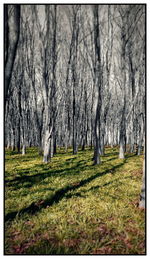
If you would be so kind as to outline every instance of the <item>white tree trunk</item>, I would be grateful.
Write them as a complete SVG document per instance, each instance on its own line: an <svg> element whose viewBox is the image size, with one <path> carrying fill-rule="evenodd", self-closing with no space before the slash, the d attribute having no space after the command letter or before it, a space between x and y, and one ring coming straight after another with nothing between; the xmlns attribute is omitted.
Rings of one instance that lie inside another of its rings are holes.
<svg viewBox="0 0 150 259"><path fill-rule="evenodd" d="M51 139L52 127L50 130L48 129L45 131L44 144L43 158L43 162L46 163L48 163L50 161L51 153L50 154L51 148L51 144L50 137Z"/></svg>
<svg viewBox="0 0 150 259"><path fill-rule="evenodd" d="M25 155L26 153L26 148L25 144L23 144L22 151L22 155Z"/></svg>
<svg viewBox="0 0 150 259"><path fill-rule="evenodd" d="M125 158L124 153L124 145L122 139L120 142L119 156L120 159L124 159Z"/></svg>

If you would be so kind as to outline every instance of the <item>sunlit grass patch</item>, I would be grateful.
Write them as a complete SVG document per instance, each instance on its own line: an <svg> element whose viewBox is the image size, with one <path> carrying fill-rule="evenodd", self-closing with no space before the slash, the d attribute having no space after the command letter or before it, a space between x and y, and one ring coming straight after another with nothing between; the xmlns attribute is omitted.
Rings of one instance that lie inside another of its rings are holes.
<svg viewBox="0 0 150 259"><path fill-rule="evenodd" d="M117 148L106 148L105 154L101 159L102 163L94 167L92 159L93 152L87 148L85 151L81 151L76 155L72 155L71 150L66 154L63 149L47 164L43 164L36 148L27 149L27 154L24 156L6 150L5 201L6 227L5 237L6 241L5 253L8 254L110 254L145 254L145 245L144 241L145 233L144 211L138 209L137 205L141 188L142 168L142 156L135 156L135 154L127 154L124 160L118 159L118 152Z"/></svg>

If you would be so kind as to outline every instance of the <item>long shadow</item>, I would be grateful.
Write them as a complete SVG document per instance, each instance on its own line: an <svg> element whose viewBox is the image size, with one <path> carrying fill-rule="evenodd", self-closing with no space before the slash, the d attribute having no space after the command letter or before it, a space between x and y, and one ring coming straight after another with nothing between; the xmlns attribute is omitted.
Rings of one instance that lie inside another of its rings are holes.
<svg viewBox="0 0 150 259"><path fill-rule="evenodd" d="M115 179L115 180L108 182L102 185L100 185L94 186L87 190L82 191L84 192L88 192L92 190L97 190L98 189L106 186L117 182L118 184L118 179ZM132 176L127 176L122 179L126 179L131 178L132 180ZM124 184L121 182L119 182L119 184Z"/></svg>
<svg viewBox="0 0 150 259"><path fill-rule="evenodd" d="M108 182L102 185L100 185L94 186L87 190L82 190L83 193L87 193L87 192L92 191L96 191L101 188L115 183L117 182L118 184L118 179L116 179L116 180ZM78 192L72 194L70 193L64 197L69 198L76 196L74 197L85 197L87 196L82 195L82 193ZM128 177L124 177L123 179L132 178L132 176L126 176ZM119 184L123 184L121 181Z"/></svg>
<svg viewBox="0 0 150 259"><path fill-rule="evenodd" d="M45 193L47 191L53 191L54 193L55 189L56 188L52 188L51 187L47 188L43 188L39 190L39 189L34 191L30 191L31 196L32 194L36 194L37 192L40 193ZM26 192L25 194L21 194L22 197L27 195Z"/></svg>
<svg viewBox="0 0 150 259"><path fill-rule="evenodd" d="M106 162L118 159L118 157L115 157L111 158L103 161ZM105 158L105 157L106 156L102 157Z"/></svg>
<svg viewBox="0 0 150 259"><path fill-rule="evenodd" d="M40 165L35 167L37 169L32 168L32 169L34 172L38 172L38 167L43 170L41 171L46 171L48 172L37 173L30 175L26 175L30 173L30 168L27 168L20 172L17 173L21 175L14 178L15 179L7 180L6 178L5 182L6 186L11 187L15 190L22 188L22 184L23 184L27 185L24 187L31 187L36 184L40 182L49 177L53 176L62 175L64 176L69 174L70 175L75 175L79 173L86 165L86 161L82 160L81 160L76 163L74 162L73 162L75 165L71 167L67 168L58 170L55 171L54 169L44 168L43 164ZM124 163L130 157L132 157L136 155L134 154L127 154L125 160L124 158ZM67 162L63 162L67 165L76 158L67 159ZM117 157L112 158L108 159L104 162L106 162L117 159ZM107 156L106 154L104 157ZM27 182L28 184L25 183ZM15 186L14 184L15 182Z"/></svg>
<svg viewBox="0 0 150 259"><path fill-rule="evenodd" d="M113 160L118 159L119 159L119 153L117 152L113 153L111 153L105 154L103 157L102 155L103 158L111 156L114 156L111 158L104 161L106 162ZM131 157L137 156L136 153L126 153L125 156L124 161L126 162L128 158L133 158Z"/></svg>
<svg viewBox="0 0 150 259"><path fill-rule="evenodd" d="M136 156L138 155L135 153L125 153L125 159Z"/></svg>
<svg viewBox="0 0 150 259"><path fill-rule="evenodd" d="M75 164L75 160L74 162L73 160L77 158L73 158L71 159L67 159L63 164L63 168L65 164L67 166L71 165L71 163L74 164ZM80 167L86 164L88 162L85 160L81 160L76 162L76 167ZM71 162L73 161L73 163Z"/></svg>
<svg viewBox="0 0 150 259"><path fill-rule="evenodd" d="M64 163L68 163L68 164L77 158L75 157L71 158L66 159L66 162Z"/></svg>
<svg viewBox="0 0 150 259"><path fill-rule="evenodd" d="M86 167L85 166L84 164L80 163L80 161L76 163L75 166L68 168L57 170L56 171L52 169L50 170L48 169L43 169L43 171L46 170L45 171L49 170L48 172L42 173L38 173L30 175L17 176L16 178L9 180L5 180L6 186L11 186L17 189L21 188L21 184L25 184L25 182L28 182L29 186L27 187L30 187L37 183L42 181L47 178L53 176L62 175L64 176L69 174L70 175L74 175L81 172L79 171ZM43 167L42 164L41 167ZM15 182L15 186L14 184ZM27 172L28 174L28 171Z"/></svg>
<svg viewBox="0 0 150 259"><path fill-rule="evenodd" d="M115 170L121 167L126 162L123 162L113 167L102 172L96 173L98 174L93 175L86 179L84 179L77 183L65 187L60 189L61 190L56 191L54 195L48 199L47 199L41 203L34 203L34 202L26 208L22 209L19 211L14 211L7 214L6 213L5 220L5 221L12 220L18 215L19 216L25 213L34 214L42 209L47 207L48 206L52 206L55 202L55 204L59 202L59 201L63 199L64 195L70 191L76 190L77 189L86 184L99 177L101 177L111 172L111 173L115 173Z"/></svg>
<svg viewBox="0 0 150 259"><path fill-rule="evenodd" d="M38 153L36 152L34 153L30 151L31 152L29 152L24 156L21 155L23 154L16 152L18 151L10 151L9 153L5 152L5 159L8 160L12 159L11 157L13 156L16 155L20 158L19 159L23 160L28 161L33 158L36 158ZM10 158L6 158L7 154L9 156L11 156Z"/></svg>
<svg viewBox="0 0 150 259"><path fill-rule="evenodd" d="M116 156L120 153L117 151L115 152L110 152L105 154L104 157L115 156Z"/></svg>

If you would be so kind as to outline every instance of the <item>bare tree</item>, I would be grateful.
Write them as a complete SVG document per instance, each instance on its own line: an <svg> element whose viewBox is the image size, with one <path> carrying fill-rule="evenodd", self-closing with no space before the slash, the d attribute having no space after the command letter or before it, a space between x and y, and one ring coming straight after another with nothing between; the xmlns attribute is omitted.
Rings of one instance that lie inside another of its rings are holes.
<svg viewBox="0 0 150 259"><path fill-rule="evenodd" d="M56 137L55 125L56 119L56 72L57 54L56 47L57 41L56 43L57 23L57 5L53 6L45 6L46 26L46 34L47 38L46 45L43 52L44 54L44 62L43 81L44 85L43 90L44 104L45 122L45 126L44 131L45 129L44 138L44 147L43 162L47 163L49 160L53 155L54 142ZM51 28L51 24L50 17L52 17L52 19L53 31Z"/></svg>
<svg viewBox="0 0 150 259"><path fill-rule="evenodd" d="M94 147L94 164L100 164L100 155L103 156L105 145L120 145L119 158L125 158L126 146L130 146L130 151L135 151L133 147L137 146L137 155L141 154L145 129L145 73L144 69L145 59L144 16L145 11L143 5L87 5L70 5L66 6L52 5L32 6L22 6L21 19L21 26L17 27L17 36L16 51L14 66L10 80L10 86L6 92L12 97L6 106L7 122L6 144L14 149L18 145L18 151L23 147L23 153L26 145L35 145L40 147L40 154L43 154L43 161L47 163L56 152L56 147L65 146L67 152L68 147L73 147L72 153L76 154L79 147L84 150L86 146ZM17 18L14 17L16 8L21 8L17 5L5 5L5 45L5 61L7 61L11 43L10 38Z"/></svg>
<svg viewBox="0 0 150 259"><path fill-rule="evenodd" d="M95 65L94 69L95 75L94 89L95 99L93 110L94 110L94 152L94 163L96 164L100 164L100 130L99 125L100 121L101 109L101 68L101 58L100 39L99 20L99 9L98 5L94 5L93 7L93 11L94 19L93 17L94 23L94 36L95 56Z"/></svg>
<svg viewBox="0 0 150 259"><path fill-rule="evenodd" d="M12 5L9 9L8 5L4 5L5 17L5 103L8 97L8 92L10 84L13 67L16 55L17 47L19 39L20 27L20 5ZM12 9L11 14L10 13L10 8Z"/></svg>

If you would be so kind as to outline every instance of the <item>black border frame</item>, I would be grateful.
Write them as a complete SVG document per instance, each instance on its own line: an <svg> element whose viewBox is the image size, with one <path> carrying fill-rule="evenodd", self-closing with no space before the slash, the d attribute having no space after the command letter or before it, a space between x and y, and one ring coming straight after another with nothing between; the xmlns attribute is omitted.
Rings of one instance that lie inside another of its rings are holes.
<svg viewBox="0 0 150 259"><path fill-rule="evenodd" d="M49 254L51 255L43 254L39 254L35 255L31 254L6 254L5 251L5 84L3 80L3 188L4 192L3 201L3 240L4 240L3 245L3 255L10 256L134 256L146 256L147 254L147 3L46 3L42 2L44 3L3 3L3 77L5 80L5 32L5 14L4 9L5 5L57 5L73 5L77 4L82 5L131 5L141 5L145 6L145 254L96 254L98 255L90 254Z"/></svg>

